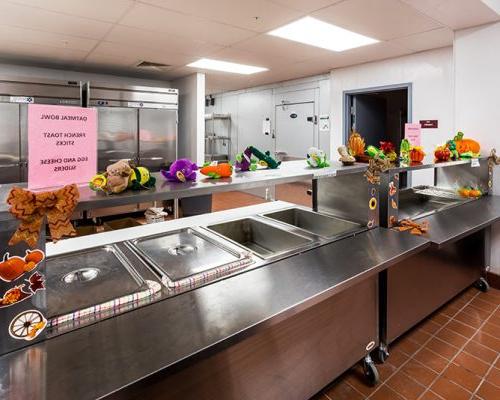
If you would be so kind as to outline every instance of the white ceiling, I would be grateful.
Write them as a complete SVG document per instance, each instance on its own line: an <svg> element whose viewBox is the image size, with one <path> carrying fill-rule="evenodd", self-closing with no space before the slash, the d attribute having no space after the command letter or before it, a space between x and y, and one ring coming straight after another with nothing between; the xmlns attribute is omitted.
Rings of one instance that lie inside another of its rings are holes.
<svg viewBox="0 0 500 400"><path fill-rule="evenodd" d="M207 72L207 92L213 92L247 87L326 72L334 68L403 55L452 44L454 30L488 23L500 20L500 16L479 0L0 0L0 58L30 64L63 66L75 69L170 80L187 75L194 71L184 66L202 56L266 67L270 70L249 76ZM332 52L266 35L268 31L307 15L310 15L353 31L379 39L380 43L339 53ZM162 71L140 70L134 66L143 60L171 65Z"/></svg>

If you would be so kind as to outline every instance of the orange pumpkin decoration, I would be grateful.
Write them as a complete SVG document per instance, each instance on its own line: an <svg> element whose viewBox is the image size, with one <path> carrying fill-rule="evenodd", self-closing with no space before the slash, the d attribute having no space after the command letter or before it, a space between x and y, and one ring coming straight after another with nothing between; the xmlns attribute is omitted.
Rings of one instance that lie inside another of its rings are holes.
<svg viewBox="0 0 500 400"><path fill-rule="evenodd" d="M44 253L40 250L28 250L27 249L25 258L24 258L27 263L30 262L37 264L43 260L44 258Z"/></svg>
<svg viewBox="0 0 500 400"><path fill-rule="evenodd" d="M421 147L417 146L415 146L410 149L409 157L411 162L422 162L425 156L425 154Z"/></svg>
<svg viewBox="0 0 500 400"><path fill-rule="evenodd" d="M9 253L5 253L3 260L0 264L0 279L5 280L3 281L9 282L13 281L17 279L24 274L26 264L24 260L20 257L16 256L10 257Z"/></svg>
<svg viewBox="0 0 500 400"><path fill-rule="evenodd" d="M464 138L464 136L463 132L458 132L454 139L458 153L461 154L465 153L469 151L473 152L474 153L479 153L480 151L480 144L476 141L472 139L468 138Z"/></svg>

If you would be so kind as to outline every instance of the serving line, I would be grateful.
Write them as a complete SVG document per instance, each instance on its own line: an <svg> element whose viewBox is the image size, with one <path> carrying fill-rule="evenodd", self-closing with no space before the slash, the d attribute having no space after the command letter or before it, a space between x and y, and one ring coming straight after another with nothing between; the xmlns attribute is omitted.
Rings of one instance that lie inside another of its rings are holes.
<svg viewBox="0 0 500 400"><path fill-rule="evenodd" d="M378 228L306 251L302 253L209 285L57 337L0 357L0 398L61 399L82 399L101 398L114 393L118 398L140 387L143 379L161 379L176 371L291 317L377 274L382 270L427 247L430 243L426 239ZM106 234L101 234L102 238L112 239Z"/></svg>
<svg viewBox="0 0 500 400"><path fill-rule="evenodd" d="M457 241L480 230L484 229L492 225L500 219L500 196L492 195L488 195L476 200L469 201L463 204L426 216L417 219L416 221L421 221L425 220L429 222L430 229L427 236L431 242L439 247L443 247L447 244Z"/></svg>
<svg viewBox="0 0 500 400"><path fill-rule="evenodd" d="M86 185L79 186L80 198L75 211L88 211L101 208L116 207L134 203L142 203L191 197L211 194L219 192L244 190L295 182L303 180L311 180L315 178L333 176L351 173L361 172L367 169L367 164L357 164L347 167L337 162L331 162L331 166L323 169L314 169L309 167L304 160L284 161L278 169L263 169L255 171L235 172L230 178L212 179L199 176L196 182L169 182L159 173L152 174L156 179L156 187L149 190L133 191L128 191L115 195L106 195L102 193L93 191ZM9 207L5 200L13 186L27 188L26 182L19 184L12 184L0 185L0 221L13 218L8 211Z"/></svg>

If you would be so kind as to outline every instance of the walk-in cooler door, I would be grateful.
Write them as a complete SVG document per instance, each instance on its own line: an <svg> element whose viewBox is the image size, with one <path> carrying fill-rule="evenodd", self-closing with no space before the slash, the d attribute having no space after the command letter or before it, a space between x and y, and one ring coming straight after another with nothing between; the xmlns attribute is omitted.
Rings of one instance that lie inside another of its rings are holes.
<svg viewBox="0 0 500 400"><path fill-rule="evenodd" d="M177 110L169 109L145 109L139 109L139 144L140 164L148 168L152 171L159 171L161 165L169 162L173 162L177 157Z"/></svg>

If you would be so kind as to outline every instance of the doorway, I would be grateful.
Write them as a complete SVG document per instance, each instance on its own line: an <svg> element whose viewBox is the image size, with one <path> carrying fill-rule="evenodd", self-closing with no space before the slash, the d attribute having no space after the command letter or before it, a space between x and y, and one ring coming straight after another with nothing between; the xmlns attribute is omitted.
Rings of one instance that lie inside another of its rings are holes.
<svg viewBox="0 0 500 400"><path fill-rule="evenodd" d="M405 123L411 122L411 83L406 84L386 86L345 92L345 109L344 138L346 143L352 130L358 131L365 140L367 146L372 145L378 147L380 141L390 141L399 149L401 141L404 137L404 129Z"/></svg>
<svg viewBox="0 0 500 400"><path fill-rule="evenodd" d="M393 143L398 153L403 138L405 124L411 122L412 108L412 83L399 84L344 92L344 143L347 143L351 131L356 130L365 140L366 146L372 145L378 148L381 141L389 141ZM405 188L408 184L407 174L400 174L400 186Z"/></svg>
<svg viewBox="0 0 500 400"><path fill-rule="evenodd" d="M315 144L314 136L316 119L315 114L315 106L314 102L303 102L305 103L286 104L276 105L276 125L275 129L276 135L276 152L278 156L284 157L284 159L302 159L306 157L307 150Z"/></svg>

